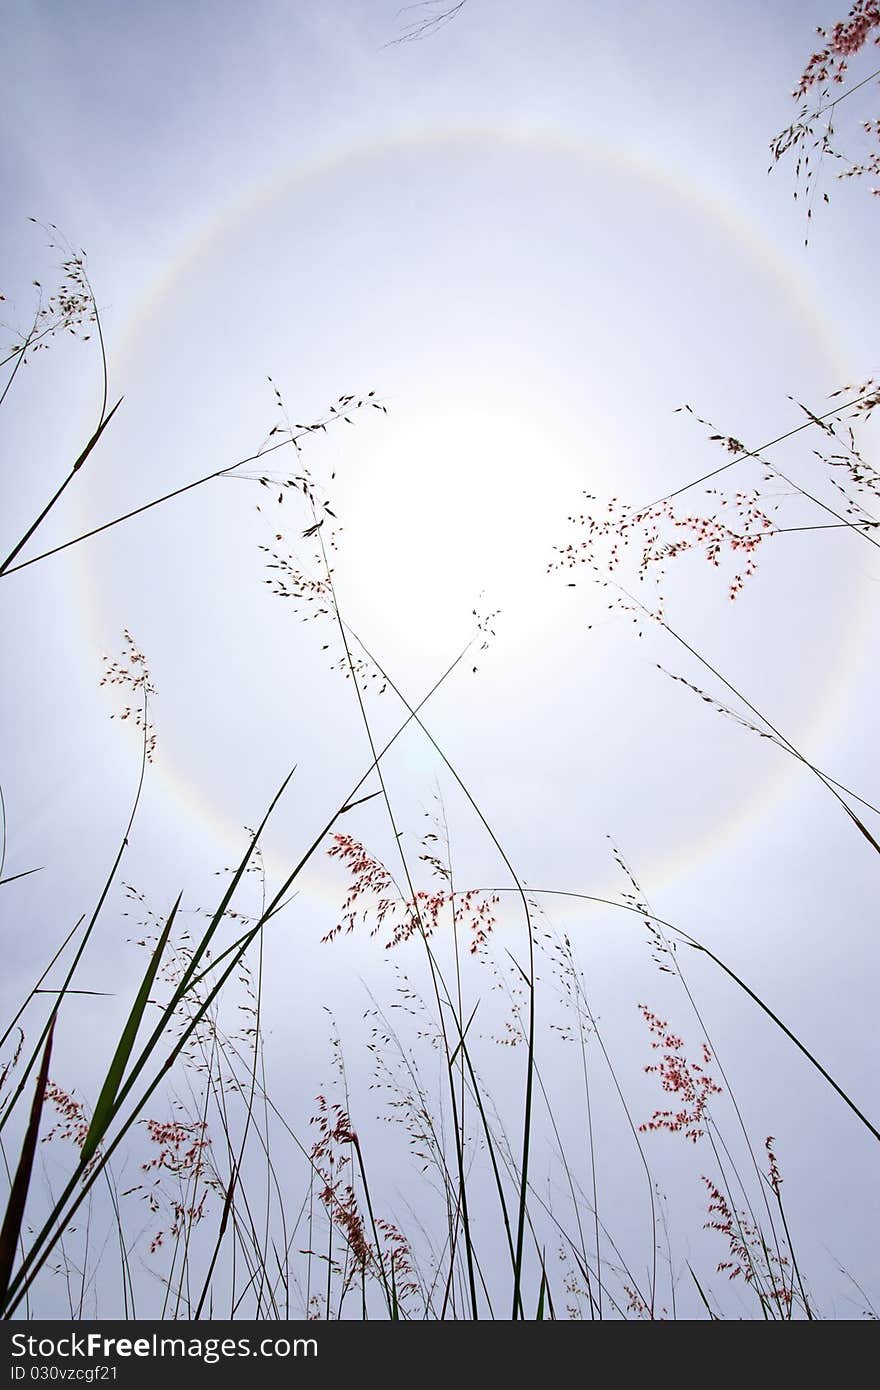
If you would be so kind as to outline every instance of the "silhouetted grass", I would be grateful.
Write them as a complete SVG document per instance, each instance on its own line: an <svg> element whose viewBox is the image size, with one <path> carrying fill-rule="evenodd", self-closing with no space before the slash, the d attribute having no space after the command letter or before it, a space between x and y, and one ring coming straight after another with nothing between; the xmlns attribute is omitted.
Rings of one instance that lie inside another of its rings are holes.
<svg viewBox="0 0 880 1390"><path fill-rule="evenodd" d="M430 703L472 648L488 642L487 620L417 702L350 626L334 568L336 505L303 456L310 435L383 406L373 394L342 396L312 426L292 425L273 382L280 419L256 452L40 554L26 556L39 529L97 446L121 401L108 411L108 373L100 318L81 255L65 271L77 291L39 311L14 353L0 403L6 401L21 363L65 326L97 325L103 386L98 423L64 479L6 557L0 575L21 571L210 482L233 476L299 502L302 547L263 546L271 592L300 616L318 620L329 664L349 682L367 769L315 831L276 889L270 892L261 855L264 830L297 770L287 771L215 903L185 926L181 890L168 910L154 915L136 889L125 890L143 913L148 960L136 988L119 986L131 1000L117 1041L106 1049L102 1083L91 1105L51 1074L54 1042L74 994L99 921L114 898L156 747L150 669L130 634L101 682L128 689L134 699L120 714L140 730L141 760L131 811L94 906L80 916L5 1027L0 1045L12 1049L0 1072L0 1126L9 1190L0 1238L0 1303L4 1316L38 1315L50 1280L65 1277L71 1316L82 1317L103 1242L92 1229L103 1220L119 1251L118 1297L101 1284L101 1314L107 1316L432 1319L680 1317L675 1259L652 1164L650 1131L666 1131L700 1154L708 1226L724 1244L713 1274L685 1262L694 1292L685 1314L720 1320L730 1313L723 1286L733 1279L752 1296L754 1315L775 1321L822 1316L795 1250L774 1139L753 1140L682 959L690 951L712 963L794 1048L876 1140L880 1133L865 1111L755 989L701 939L655 914L619 850L613 855L627 885L618 898L527 883L505 846L500 814L480 802L430 726ZM376 1096L351 1091L341 1042L331 1026L334 1091L317 1093L312 1115L289 1119L271 1097L263 1025L264 953L268 926L288 907L303 872L319 853L328 853L351 880L325 948L344 933L364 929L409 963L417 943L426 995L401 972L392 1002L372 997L371 1081L404 1136L416 1195L408 1224L384 1214L388 1185L359 1121ZM690 516L684 524L666 505L682 488L648 508L616 511L599 526L584 516L591 541L559 548L557 568L582 563L638 623L656 623L727 689L745 715L684 680L714 710L784 750L823 784L873 850L880 845L852 803L869 816L877 808L818 767L654 608L618 583L619 552L605 570L592 542L612 536L623 545L646 524L639 579L688 545L661 540L661 525L680 526L714 558L727 547L754 553L756 535L775 534L758 491L739 506L739 529ZM645 1071L659 1083L662 1104L642 1120L631 1097L638 1083L613 1052L569 936L556 933L544 907L554 897L599 904L644 929L652 960L674 983L699 1033L693 1049L646 1004ZM415 855L407 848L401 811L385 771L388 753L406 729L416 729L432 748L497 858L505 881L493 888L461 886L444 807ZM635 1259L614 1230L615 1204L602 1194L603 1117L595 1104L599 1077L610 1090L636 1154L645 1222L643 1255ZM497 990L505 1000L504 1038L519 1069L516 1129L497 1106L478 1023ZM548 1060L554 1030L578 1049L580 1089L556 1100ZM367 804L384 810L391 863L338 823ZM35 1174L40 1137L66 1143L65 1178L56 1192ZM850 495L836 516L842 530L876 543L865 528L876 524ZM379 735L372 698L382 692L401 707L392 737ZM872 482L853 442L843 486L862 490ZM849 403L799 426L833 430ZM258 910L240 905L249 874L260 878ZM766 456L726 438L732 464ZM279 476L264 466L283 449L296 461ZM134 1163L142 1180L122 1190L122 1172ZM145 1204L146 1226L130 1216L132 1195ZM154 1262L152 1280L135 1271L135 1259ZM225 1022L230 1010L245 1017L237 1031ZM37 871L0 876L0 887Z"/></svg>

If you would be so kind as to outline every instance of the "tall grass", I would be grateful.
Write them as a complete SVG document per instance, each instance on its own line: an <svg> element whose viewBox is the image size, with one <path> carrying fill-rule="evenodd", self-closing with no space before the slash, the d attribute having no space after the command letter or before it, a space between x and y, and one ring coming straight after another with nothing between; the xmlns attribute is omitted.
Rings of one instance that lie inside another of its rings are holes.
<svg viewBox="0 0 880 1390"><path fill-rule="evenodd" d="M784 1164L772 1137L752 1135L731 1079L734 1069L716 1048L689 964L703 959L736 991L745 1019L761 1016L827 1087L840 1121L880 1140L866 1106L820 1061L821 1043L796 1036L762 992L697 936L657 915L619 850L614 852L623 887L617 897L589 893L583 885L532 887L506 845L502 814L479 801L431 722L433 698L492 634L486 618L419 699L351 627L334 565L337 505L308 462L310 437L386 409L373 393L343 395L312 425L293 425L273 383L279 421L254 453L43 551L39 531L103 439L122 401L108 410L109 378L100 317L81 254L65 260L61 289L9 354L1 404L7 404L21 364L57 332L97 328L102 400L93 431L33 521L10 544L0 578L33 567L113 526L128 524L190 490L233 476L297 504L302 545L292 554L277 541L263 548L271 595L319 624L322 648L351 691L351 716L362 736L364 772L315 826L279 883L271 886L261 854L266 828L297 772L279 769L278 786L213 905L194 914L182 890L160 911L121 877L157 743L151 670L131 635L103 677L129 701L120 713L140 731L141 759L131 809L95 903L82 912L5 1026L0 1084L0 1141L9 1184L0 1239L0 1303L7 1319L56 1309L61 1286L71 1315L188 1318L589 1319L754 1316L776 1321L824 1316L796 1251L796 1225L782 1199ZM278 1065L264 1032L267 955L307 867L326 854L348 881L325 950L347 932L365 931L399 963L391 998L370 993L367 1090L360 1058L354 1085L336 1024L329 1025L333 1085L318 1088L311 1115L288 1116L274 1098L269 1078ZM750 556L777 533L760 490L738 495L735 524L688 517L683 530L669 503L682 487L650 506L575 520L588 537L560 547L554 566L587 571L638 624L655 623L724 687L734 706L677 676L718 713L793 758L832 795L863 840L880 853L867 819L877 808L820 768L669 623L665 607L637 596L620 581L620 553L639 535L637 584L691 546ZM646 954L674 988L685 1023L672 1024L642 1003L645 1032L641 1073L619 1059L571 934L558 931L549 909L562 898L596 905L643 935ZM119 1036L106 1050L97 1094L81 1095L58 1050L102 921L124 895L140 916L146 954ZM494 856L499 883L462 885L444 798L414 853L387 767L389 753L407 729L426 740ZM877 402L871 385L797 428L819 430L845 448L842 509L831 509L848 540L876 543L864 497L875 481L842 424ZM704 1207L689 1256L676 1249L654 1167L658 1131L698 1158L692 1176ZM606 1150L625 1142L636 1178L629 1201L638 1218L619 1233L620 1201L606 1194ZM578 1091L558 1096L552 1060L558 1038L576 1048ZM751 459L782 477L765 456L789 431L755 451L719 435L733 457L696 483ZM51 1143L64 1176L56 1183L36 1161L42 1143ZM518 1086L515 1108L498 1095L499 1056ZM392 734L379 734L377 692L398 709ZM645 1072L657 1083L656 1106L643 1111ZM395 1135L375 1140L376 1104ZM391 847L386 857L367 843L361 826ZM610 564L598 555L603 540L614 543ZM754 565L730 583L734 599Z"/></svg>

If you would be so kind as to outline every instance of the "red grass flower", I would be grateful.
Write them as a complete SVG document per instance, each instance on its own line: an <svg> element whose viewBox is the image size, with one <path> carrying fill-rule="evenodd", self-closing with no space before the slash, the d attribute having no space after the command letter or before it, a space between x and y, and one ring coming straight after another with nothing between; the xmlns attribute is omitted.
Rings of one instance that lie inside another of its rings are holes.
<svg viewBox="0 0 880 1390"><path fill-rule="evenodd" d="M345 864L352 879L343 904L339 922L324 936L323 941L331 941L344 932L351 933L358 923L370 923L371 935L376 935L387 921L390 929L386 950L401 944L420 931L427 937L434 933L447 909L455 912L457 921L470 931L470 952L475 955L486 943L495 923L494 909L500 900L496 895L483 893L475 889L454 893L446 889L416 890L414 897L408 897L401 892L386 866L351 835L337 833L327 854Z"/></svg>
<svg viewBox="0 0 880 1390"><path fill-rule="evenodd" d="M639 1125L640 1132L660 1130L684 1133L694 1144L705 1133L702 1124L712 1094L721 1094L722 1089L705 1070L712 1059L708 1046L702 1044L702 1062L690 1062L683 1055L683 1040L668 1030L668 1025L644 1005L638 1005L654 1038L651 1044L652 1048L663 1051L661 1061L646 1066L645 1071L659 1076L663 1090L677 1096L678 1108L674 1110L656 1110L650 1120Z"/></svg>

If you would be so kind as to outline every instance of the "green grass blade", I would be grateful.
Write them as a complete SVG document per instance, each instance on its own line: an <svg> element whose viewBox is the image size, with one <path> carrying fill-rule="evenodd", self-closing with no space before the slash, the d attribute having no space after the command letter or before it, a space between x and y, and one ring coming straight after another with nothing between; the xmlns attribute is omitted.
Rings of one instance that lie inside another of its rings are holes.
<svg viewBox="0 0 880 1390"><path fill-rule="evenodd" d="M158 969L181 899L180 894L173 907L150 960L139 991L121 1036L97 1102L81 1154L81 1166L87 1164L94 1154L113 1117L117 1097L127 1063L132 1052Z"/></svg>
<svg viewBox="0 0 880 1390"><path fill-rule="evenodd" d="M59 500L98 442L107 426L122 403L122 397L108 414L104 416L85 447L76 460L67 476L38 516L20 539L0 566L0 577L7 572L18 555L38 529Z"/></svg>
<svg viewBox="0 0 880 1390"><path fill-rule="evenodd" d="M201 978L197 970L219 925L223 920L230 902L246 870L251 857L271 814L295 772L295 766L284 780L265 813L215 911L170 999L120 1091L116 1101L116 1109L123 1103L156 1048L182 1000ZM253 939L253 930L244 939L247 944ZM258 924L261 930L266 917L265 913Z"/></svg>
<svg viewBox="0 0 880 1390"><path fill-rule="evenodd" d="M688 1268L701 1300L708 1313L710 1320L717 1320L714 1312L713 1312L706 1295L690 1263L688 1262Z"/></svg>
<svg viewBox="0 0 880 1390"><path fill-rule="evenodd" d="M30 1182L47 1082L54 1030L53 1018L47 1037L28 1124L24 1137L18 1165L12 1184L0 1236L0 1306L5 1301L11 1277L16 1248L19 1241Z"/></svg>

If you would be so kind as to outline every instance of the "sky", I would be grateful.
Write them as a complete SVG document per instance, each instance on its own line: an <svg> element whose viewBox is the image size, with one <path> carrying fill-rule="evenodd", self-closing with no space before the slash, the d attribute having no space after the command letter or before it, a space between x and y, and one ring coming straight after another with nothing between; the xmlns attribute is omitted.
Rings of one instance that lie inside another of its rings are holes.
<svg viewBox="0 0 880 1390"><path fill-rule="evenodd" d="M697 414L754 448L790 430L837 389L874 371L876 202L860 182L826 179L809 224L788 163L768 172L770 139L797 114L790 93L828 11L823 4L511 4L474 0L430 38L399 44L407 16L387 3L13 4L0 229L6 323L26 322L35 278L50 284L56 259L34 217L86 251L107 347L111 401L125 398L94 455L39 533L42 550L256 450L279 421L314 422L346 392L382 404L305 441L301 459L323 483L342 527L334 569L345 617L412 702L426 693L472 635L473 613L494 614L490 647L465 659L426 707L425 719L529 886L618 898L628 890L610 848L620 846L654 912L707 943L762 994L869 1113L876 1114L874 854L806 768L704 705L657 667L733 699L672 636L648 622L642 634L579 574L547 573L588 493L642 506L725 461ZM190 909L204 904L292 765L297 772L263 842L270 881L278 882L371 761L351 684L333 670L327 635L269 592L263 546L304 548L295 496L223 479L4 580L2 737L9 873L41 865L41 873L3 888L4 1002L17 998L100 887L131 805L139 764L138 740L99 678L127 627L150 659L158 746L122 875L163 911L182 888ZM870 800L879 768L870 728L877 674L874 549L836 531L782 535L760 550L758 572L733 604L724 577L693 555L669 564L667 621L820 767ZM692 967L712 1036L756 1136L776 1135L801 1236L829 1313L860 1316L840 1264L877 1291L872 1140L787 1043L702 959ZM302 1117L329 1071L325 1007L334 1011L354 1081L370 1080L362 1019L369 995L391 994L393 961L365 931L324 946L346 888L344 874L322 853L270 940L264 1023L276 1095ZM94 427L102 385L95 345L67 341L36 357L3 407L2 520L9 538L22 534ZM655 1103L640 1001L695 1035L682 990L652 965L639 926L562 898L548 904L548 928L572 935L614 1053L646 1115ZM387 762L399 828L413 850L442 797L460 884L511 886L496 850L425 738L409 729ZM66 1083L88 1097L100 1084L100 1039L117 1031L140 966L123 892L116 892L84 972L112 1000L79 1001L66 1038ZM657 1135L653 1156L681 1223L680 1260L700 1229L699 1167L673 1136ZM608 1140L599 1157L614 1218L637 1249L628 1142L608 1096ZM774 462L834 503L813 439L801 434L773 451ZM496 1019L483 1035L496 1102L516 1114L521 1054L490 1046ZM345 825L381 856L394 839L377 800ZM394 1160L366 1090L359 1104L393 1203ZM547 1075L563 1097L579 1062L547 1036ZM403 722L393 692L367 698L381 738ZM802 498L779 496L790 525L815 519ZM522 950L522 924L510 915L500 949ZM759 484L759 466L742 464L730 486Z"/></svg>

